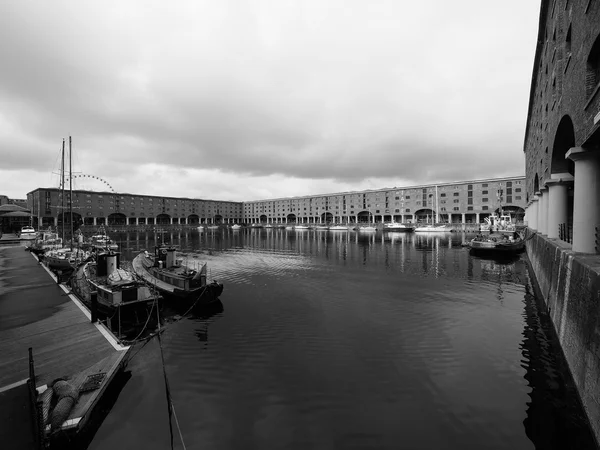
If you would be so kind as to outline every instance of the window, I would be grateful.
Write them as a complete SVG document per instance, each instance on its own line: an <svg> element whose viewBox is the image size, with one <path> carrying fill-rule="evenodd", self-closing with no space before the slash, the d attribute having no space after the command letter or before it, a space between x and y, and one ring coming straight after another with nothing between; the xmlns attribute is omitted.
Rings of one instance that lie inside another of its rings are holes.
<svg viewBox="0 0 600 450"><path fill-rule="evenodd" d="M521 188L515 188L515 192L521 192Z"/></svg>
<svg viewBox="0 0 600 450"><path fill-rule="evenodd" d="M456 196L455 197L460 195L460 193L456 192L452 194L454 195L452 196Z"/></svg>
<svg viewBox="0 0 600 450"><path fill-rule="evenodd" d="M515 196L516 201L517 200L521 200L522 197L520 196Z"/></svg>
<svg viewBox="0 0 600 450"><path fill-rule="evenodd" d="M472 206L468 206L467 209L469 211L473 211L473 207Z"/></svg>
<svg viewBox="0 0 600 450"><path fill-rule="evenodd" d="M410 208L406 208L405 211L405 212L409 213L407 212L410 212Z"/></svg>
<svg viewBox="0 0 600 450"><path fill-rule="evenodd" d="M484 206L483 205L482 210L488 210L488 206Z"/></svg>
<svg viewBox="0 0 600 450"><path fill-rule="evenodd" d="M410 199L410 197L408 194L406 197L405 195L405 199L408 199L406 200Z"/></svg>
<svg viewBox="0 0 600 450"><path fill-rule="evenodd" d="M396 214L397 213L400 212L400 209L395 209Z"/></svg>
<svg viewBox="0 0 600 450"><path fill-rule="evenodd" d="M488 198L482 198L482 202L488 202Z"/></svg>
<svg viewBox="0 0 600 450"><path fill-rule="evenodd" d="M446 197L446 195L447 194L443 193L439 196L442 197Z"/></svg>
<svg viewBox="0 0 600 450"><path fill-rule="evenodd" d="M595 41L593 45L587 60L586 81L586 93L588 97L592 96L600 82L600 36L598 36Z"/></svg>
<svg viewBox="0 0 600 450"><path fill-rule="evenodd" d="M488 186L487 182L486 184L485 182L483 185L482 183L482 188L487 188Z"/></svg>
<svg viewBox="0 0 600 450"><path fill-rule="evenodd" d="M458 199L456 199L452 202L454 203L458 203L461 201Z"/></svg>
<svg viewBox="0 0 600 450"><path fill-rule="evenodd" d="M473 200L472 198L468 198L468 205L472 205L473 204Z"/></svg>
<svg viewBox="0 0 600 450"><path fill-rule="evenodd" d="M482 195L487 195L488 193L487 189L486 191L485 189L483 192L482 190Z"/></svg>
<svg viewBox="0 0 600 450"><path fill-rule="evenodd" d="M455 211L459 211L459 207L454 207L453 210Z"/></svg>

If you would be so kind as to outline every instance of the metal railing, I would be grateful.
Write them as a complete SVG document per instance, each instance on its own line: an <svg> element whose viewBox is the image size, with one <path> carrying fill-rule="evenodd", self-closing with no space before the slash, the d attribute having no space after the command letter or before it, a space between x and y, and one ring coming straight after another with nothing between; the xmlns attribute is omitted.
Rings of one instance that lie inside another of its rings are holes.
<svg viewBox="0 0 600 450"><path fill-rule="evenodd" d="M560 224L559 225L559 239L570 244L572 244L573 234L573 229L572 224L566 223L562 223Z"/></svg>

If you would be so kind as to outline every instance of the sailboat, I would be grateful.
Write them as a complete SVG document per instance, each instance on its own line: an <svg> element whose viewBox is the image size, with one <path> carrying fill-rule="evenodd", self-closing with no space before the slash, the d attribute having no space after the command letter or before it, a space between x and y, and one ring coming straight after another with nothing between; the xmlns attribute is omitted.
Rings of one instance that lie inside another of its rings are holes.
<svg viewBox="0 0 600 450"><path fill-rule="evenodd" d="M439 214L437 184L435 187L435 223L418 226L414 229L414 232L448 232L453 231L444 224L440 225L436 225L439 221Z"/></svg>

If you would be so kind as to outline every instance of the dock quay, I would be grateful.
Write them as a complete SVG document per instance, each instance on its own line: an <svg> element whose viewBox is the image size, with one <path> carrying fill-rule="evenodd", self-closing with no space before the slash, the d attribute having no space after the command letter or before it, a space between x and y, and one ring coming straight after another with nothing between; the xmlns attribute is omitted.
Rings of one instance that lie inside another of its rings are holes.
<svg viewBox="0 0 600 450"><path fill-rule="evenodd" d="M52 381L62 377L77 390L78 396L68 416L53 436L70 435L83 429L90 417L94 408L116 374L124 368L129 348L121 345L104 325L92 322L90 313L64 284L59 284L53 274L38 262L36 257L19 246L0 246L0 394L0 439L3 448L26 449L41 449L50 436L50 418L44 421L41 401L44 397L48 400Z"/></svg>

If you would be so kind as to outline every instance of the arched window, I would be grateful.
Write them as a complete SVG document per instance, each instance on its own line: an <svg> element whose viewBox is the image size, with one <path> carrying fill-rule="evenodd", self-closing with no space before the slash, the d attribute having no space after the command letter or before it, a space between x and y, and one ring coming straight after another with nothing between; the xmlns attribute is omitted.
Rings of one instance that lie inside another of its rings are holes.
<svg viewBox="0 0 600 450"><path fill-rule="evenodd" d="M589 98L595 91L600 81L600 36L598 36L595 41L588 56L587 62L586 83L586 93Z"/></svg>

